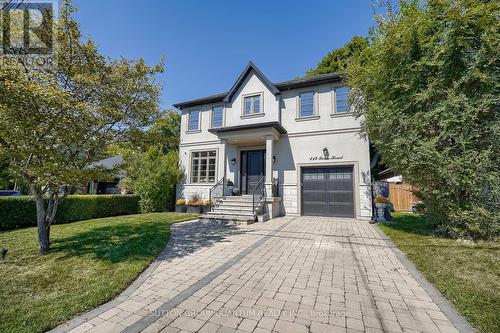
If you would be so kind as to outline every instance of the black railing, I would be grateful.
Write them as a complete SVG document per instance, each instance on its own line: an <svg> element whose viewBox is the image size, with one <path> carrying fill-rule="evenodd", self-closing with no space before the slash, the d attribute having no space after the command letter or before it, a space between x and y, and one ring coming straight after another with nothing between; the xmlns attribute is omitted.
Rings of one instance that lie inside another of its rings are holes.
<svg viewBox="0 0 500 333"><path fill-rule="evenodd" d="M225 194L226 178L224 177L221 179L210 189L209 194L209 199L210 211L212 211L213 207L213 206L219 199L223 198Z"/></svg>
<svg viewBox="0 0 500 333"><path fill-rule="evenodd" d="M275 197L279 197L279 179L277 178L273 178L272 185L272 196Z"/></svg>
<svg viewBox="0 0 500 333"><path fill-rule="evenodd" d="M254 215L256 212L256 204L257 206L265 195L265 176L263 176L257 183L252 190L252 193L253 205L252 205Z"/></svg>

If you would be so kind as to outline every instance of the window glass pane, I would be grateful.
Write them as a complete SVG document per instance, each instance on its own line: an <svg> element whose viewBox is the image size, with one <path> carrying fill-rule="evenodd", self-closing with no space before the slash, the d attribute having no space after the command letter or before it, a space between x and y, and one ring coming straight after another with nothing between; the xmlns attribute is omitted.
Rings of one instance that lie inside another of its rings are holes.
<svg viewBox="0 0 500 333"><path fill-rule="evenodd" d="M192 111L189 116L189 120L188 129L190 130L194 130L198 129L199 121L199 111Z"/></svg>
<svg viewBox="0 0 500 333"><path fill-rule="evenodd" d="M349 96L349 88L347 87L340 87L335 89L335 96L336 102L335 100L336 109L336 113L344 113L349 112L349 106L348 102Z"/></svg>
<svg viewBox="0 0 500 333"><path fill-rule="evenodd" d="M200 162L200 170L199 179L200 183L203 183L208 181L207 176L207 159L201 159Z"/></svg>
<svg viewBox="0 0 500 333"><path fill-rule="evenodd" d="M314 106L313 99L314 93L312 92L308 92L306 93L300 94L300 117L314 116Z"/></svg>
<svg viewBox="0 0 500 333"><path fill-rule="evenodd" d="M251 114L252 111L251 108L252 101L250 97L245 97L244 99L245 107L244 112L246 115Z"/></svg>
<svg viewBox="0 0 500 333"><path fill-rule="evenodd" d="M212 128L215 128L222 127L223 119L223 107L214 107L212 110Z"/></svg>
<svg viewBox="0 0 500 333"><path fill-rule="evenodd" d="M193 159L192 162L191 176L191 180L193 183L197 183L198 181L198 172L199 160L197 159Z"/></svg>
<svg viewBox="0 0 500 333"><path fill-rule="evenodd" d="M256 113L260 113L260 96L254 96L254 105L253 105L254 107L253 112Z"/></svg>
<svg viewBox="0 0 500 333"><path fill-rule="evenodd" d="M192 152L191 179L191 183L199 183L216 182L216 151L212 151L198 152Z"/></svg>

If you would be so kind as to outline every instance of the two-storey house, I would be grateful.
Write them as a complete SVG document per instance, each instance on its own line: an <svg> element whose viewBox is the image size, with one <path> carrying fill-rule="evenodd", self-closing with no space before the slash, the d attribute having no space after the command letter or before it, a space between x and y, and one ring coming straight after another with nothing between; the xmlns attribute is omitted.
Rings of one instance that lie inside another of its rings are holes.
<svg viewBox="0 0 500 333"><path fill-rule="evenodd" d="M226 187L216 196L216 187L226 186L229 179L234 185L236 193L251 200L248 195L255 197L255 192L263 193L263 200L271 218L280 215L309 215L371 219L370 163L368 142L359 135L360 121L353 116L349 102L349 90L338 74L328 74L272 83L251 61L228 92L179 103L173 106L181 110L180 160L185 172L185 178L178 188L178 197L188 200L195 196L216 201L226 199L231 195Z"/></svg>

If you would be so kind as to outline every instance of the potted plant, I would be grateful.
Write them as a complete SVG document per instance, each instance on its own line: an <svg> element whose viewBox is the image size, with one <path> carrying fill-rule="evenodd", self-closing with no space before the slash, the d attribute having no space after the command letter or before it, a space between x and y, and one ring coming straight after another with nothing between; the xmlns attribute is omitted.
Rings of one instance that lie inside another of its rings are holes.
<svg viewBox="0 0 500 333"><path fill-rule="evenodd" d="M210 211L210 208L213 203L209 200L204 200L202 203L201 209L201 213L206 213Z"/></svg>
<svg viewBox="0 0 500 333"><path fill-rule="evenodd" d="M229 195L232 195L233 194L233 190L234 184L231 180L227 180L226 184L227 190Z"/></svg>
<svg viewBox="0 0 500 333"><path fill-rule="evenodd" d="M180 212L185 213L186 211L186 202L185 200L181 198L176 201L175 210L176 212Z"/></svg>
<svg viewBox="0 0 500 333"><path fill-rule="evenodd" d="M187 206L187 213L190 213L199 214L201 211L202 202L198 199L192 199L188 201Z"/></svg>
<svg viewBox="0 0 500 333"><path fill-rule="evenodd" d="M377 196L376 198L375 196L374 202L377 209L377 216L378 216L377 220L384 221L385 221L385 210L388 204L389 204L389 200L386 198L382 196Z"/></svg>

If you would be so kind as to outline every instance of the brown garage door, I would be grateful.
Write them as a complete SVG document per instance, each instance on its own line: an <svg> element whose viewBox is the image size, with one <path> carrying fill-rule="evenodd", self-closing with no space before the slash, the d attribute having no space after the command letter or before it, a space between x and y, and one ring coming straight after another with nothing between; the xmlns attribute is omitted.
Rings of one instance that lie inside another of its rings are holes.
<svg viewBox="0 0 500 333"><path fill-rule="evenodd" d="M313 167L302 169L302 215L322 216L345 217L354 217L353 173L353 167Z"/></svg>

